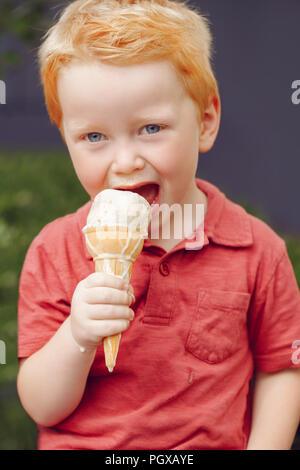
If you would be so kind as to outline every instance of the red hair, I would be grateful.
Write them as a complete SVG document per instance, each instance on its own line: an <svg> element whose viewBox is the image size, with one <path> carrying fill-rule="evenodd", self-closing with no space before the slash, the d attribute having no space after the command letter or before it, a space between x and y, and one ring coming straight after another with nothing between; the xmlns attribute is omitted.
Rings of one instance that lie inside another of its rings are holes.
<svg viewBox="0 0 300 470"><path fill-rule="evenodd" d="M172 62L188 94L198 105L200 118L202 118L210 97L219 97L218 86L211 67L211 48L212 40L207 19L185 2L176 0L75 0L64 9L58 22L50 28L39 51L40 70L47 108L51 121L61 129L62 114L57 91L57 79L59 71L74 60L84 61L98 59L102 62L119 65L126 65L149 62L157 60L168 60Z"/></svg>

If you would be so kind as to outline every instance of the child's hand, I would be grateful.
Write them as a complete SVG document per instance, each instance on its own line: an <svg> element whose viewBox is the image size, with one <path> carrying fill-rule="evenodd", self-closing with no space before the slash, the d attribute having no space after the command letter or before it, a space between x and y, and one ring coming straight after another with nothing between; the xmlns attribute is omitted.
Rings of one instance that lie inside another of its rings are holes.
<svg viewBox="0 0 300 470"><path fill-rule="evenodd" d="M113 335L126 330L129 326L130 322L134 317L134 311L128 307L134 300L133 289L123 280L108 274L100 273L93 273L85 279L78 283L73 295L71 307L71 313L70 318L72 334L78 345L84 348L93 348L99 345L104 337Z"/></svg>

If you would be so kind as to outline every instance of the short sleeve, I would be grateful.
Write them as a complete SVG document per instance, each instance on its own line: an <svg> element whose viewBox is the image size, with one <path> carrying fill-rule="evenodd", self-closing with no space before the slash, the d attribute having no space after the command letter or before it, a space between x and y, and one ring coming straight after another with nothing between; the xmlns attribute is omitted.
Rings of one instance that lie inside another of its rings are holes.
<svg viewBox="0 0 300 470"><path fill-rule="evenodd" d="M19 289L18 312L18 358L28 357L45 345L54 334L69 314L70 310L70 300L64 289L63 283L61 277L56 269L55 262L46 250L42 242L39 235L32 243L27 253L24 263L20 278Z"/></svg>
<svg viewBox="0 0 300 470"><path fill-rule="evenodd" d="M249 331L250 335L250 342L253 353L255 368L263 372L275 372L287 368L300 367L300 348L299 351L299 361L297 358L297 352L295 349L300 343L300 297L299 290L291 262L288 256L285 244L283 244L283 252L274 266L271 277L262 291L259 296L255 297L251 307Z"/></svg>

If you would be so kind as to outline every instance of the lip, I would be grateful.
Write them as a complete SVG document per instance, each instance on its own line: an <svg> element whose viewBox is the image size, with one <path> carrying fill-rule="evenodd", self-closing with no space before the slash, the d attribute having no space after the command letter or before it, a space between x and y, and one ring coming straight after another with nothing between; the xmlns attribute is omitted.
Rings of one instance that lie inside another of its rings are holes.
<svg viewBox="0 0 300 470"><path fill-rule="evenodd" d="M122 190L133 191L134 193L134 190L144 186L151 185L156 185L158 188L158 193L154 204L152 201L151 205L159 205L160 203L161 189L159 184L155 181L143 181L132 185L122 185L113 187L113 189L118 190Z"/></svg>
<svg viewBox="0 0 300 470"><path fill-rule="evenodd" d="M113 187L113 189L118 190L126 190L130 191L130 190L139 188L140 187L153 184L153 185L157 185L159 188L159 184L157 182L153 181L143 181L138 183L137 183L133 185L122 185Z"/></svg>

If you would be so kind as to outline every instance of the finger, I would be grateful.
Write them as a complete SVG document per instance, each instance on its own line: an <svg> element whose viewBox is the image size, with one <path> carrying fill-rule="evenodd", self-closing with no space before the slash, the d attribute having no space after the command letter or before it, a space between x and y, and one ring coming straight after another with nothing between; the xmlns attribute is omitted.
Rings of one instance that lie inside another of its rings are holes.
<svg viewBox="0 0 300 470"><path fill-rule="evenodd" d="M95 272L88 276L85 280L86 287L96 287L98 286L109 287L117 289L123 289L127 290L128 286L128 284L125 280L115 276L105 273Z"/></svg>
<svg viewBox="0 0 300 470"><path fill-rule="evenodd" d="M134 311L127 306L117 305L105 305L89 305L88 316L90 320L108 320L123 319L131 321L134 317Z"/></svg>
<svg viewBox="0 0 300 470"><path fill-rule="evenodd" d="M102 337L111 336L122 332L128 329L129 325L130 325L130 321L122 319L118 319L114 320L94 320L92 321L93 325L93 334L97 337Z"/></svg>
<svg viewBox="0 0 300 470"><path fill-rule="evenodd" d="M92 287L94 288L87 289L84 293L84 300L89 304L103 304L124 305L130 305L132 302L132 296L127 291L123 290L116 289L108 287Z"/></svg>

